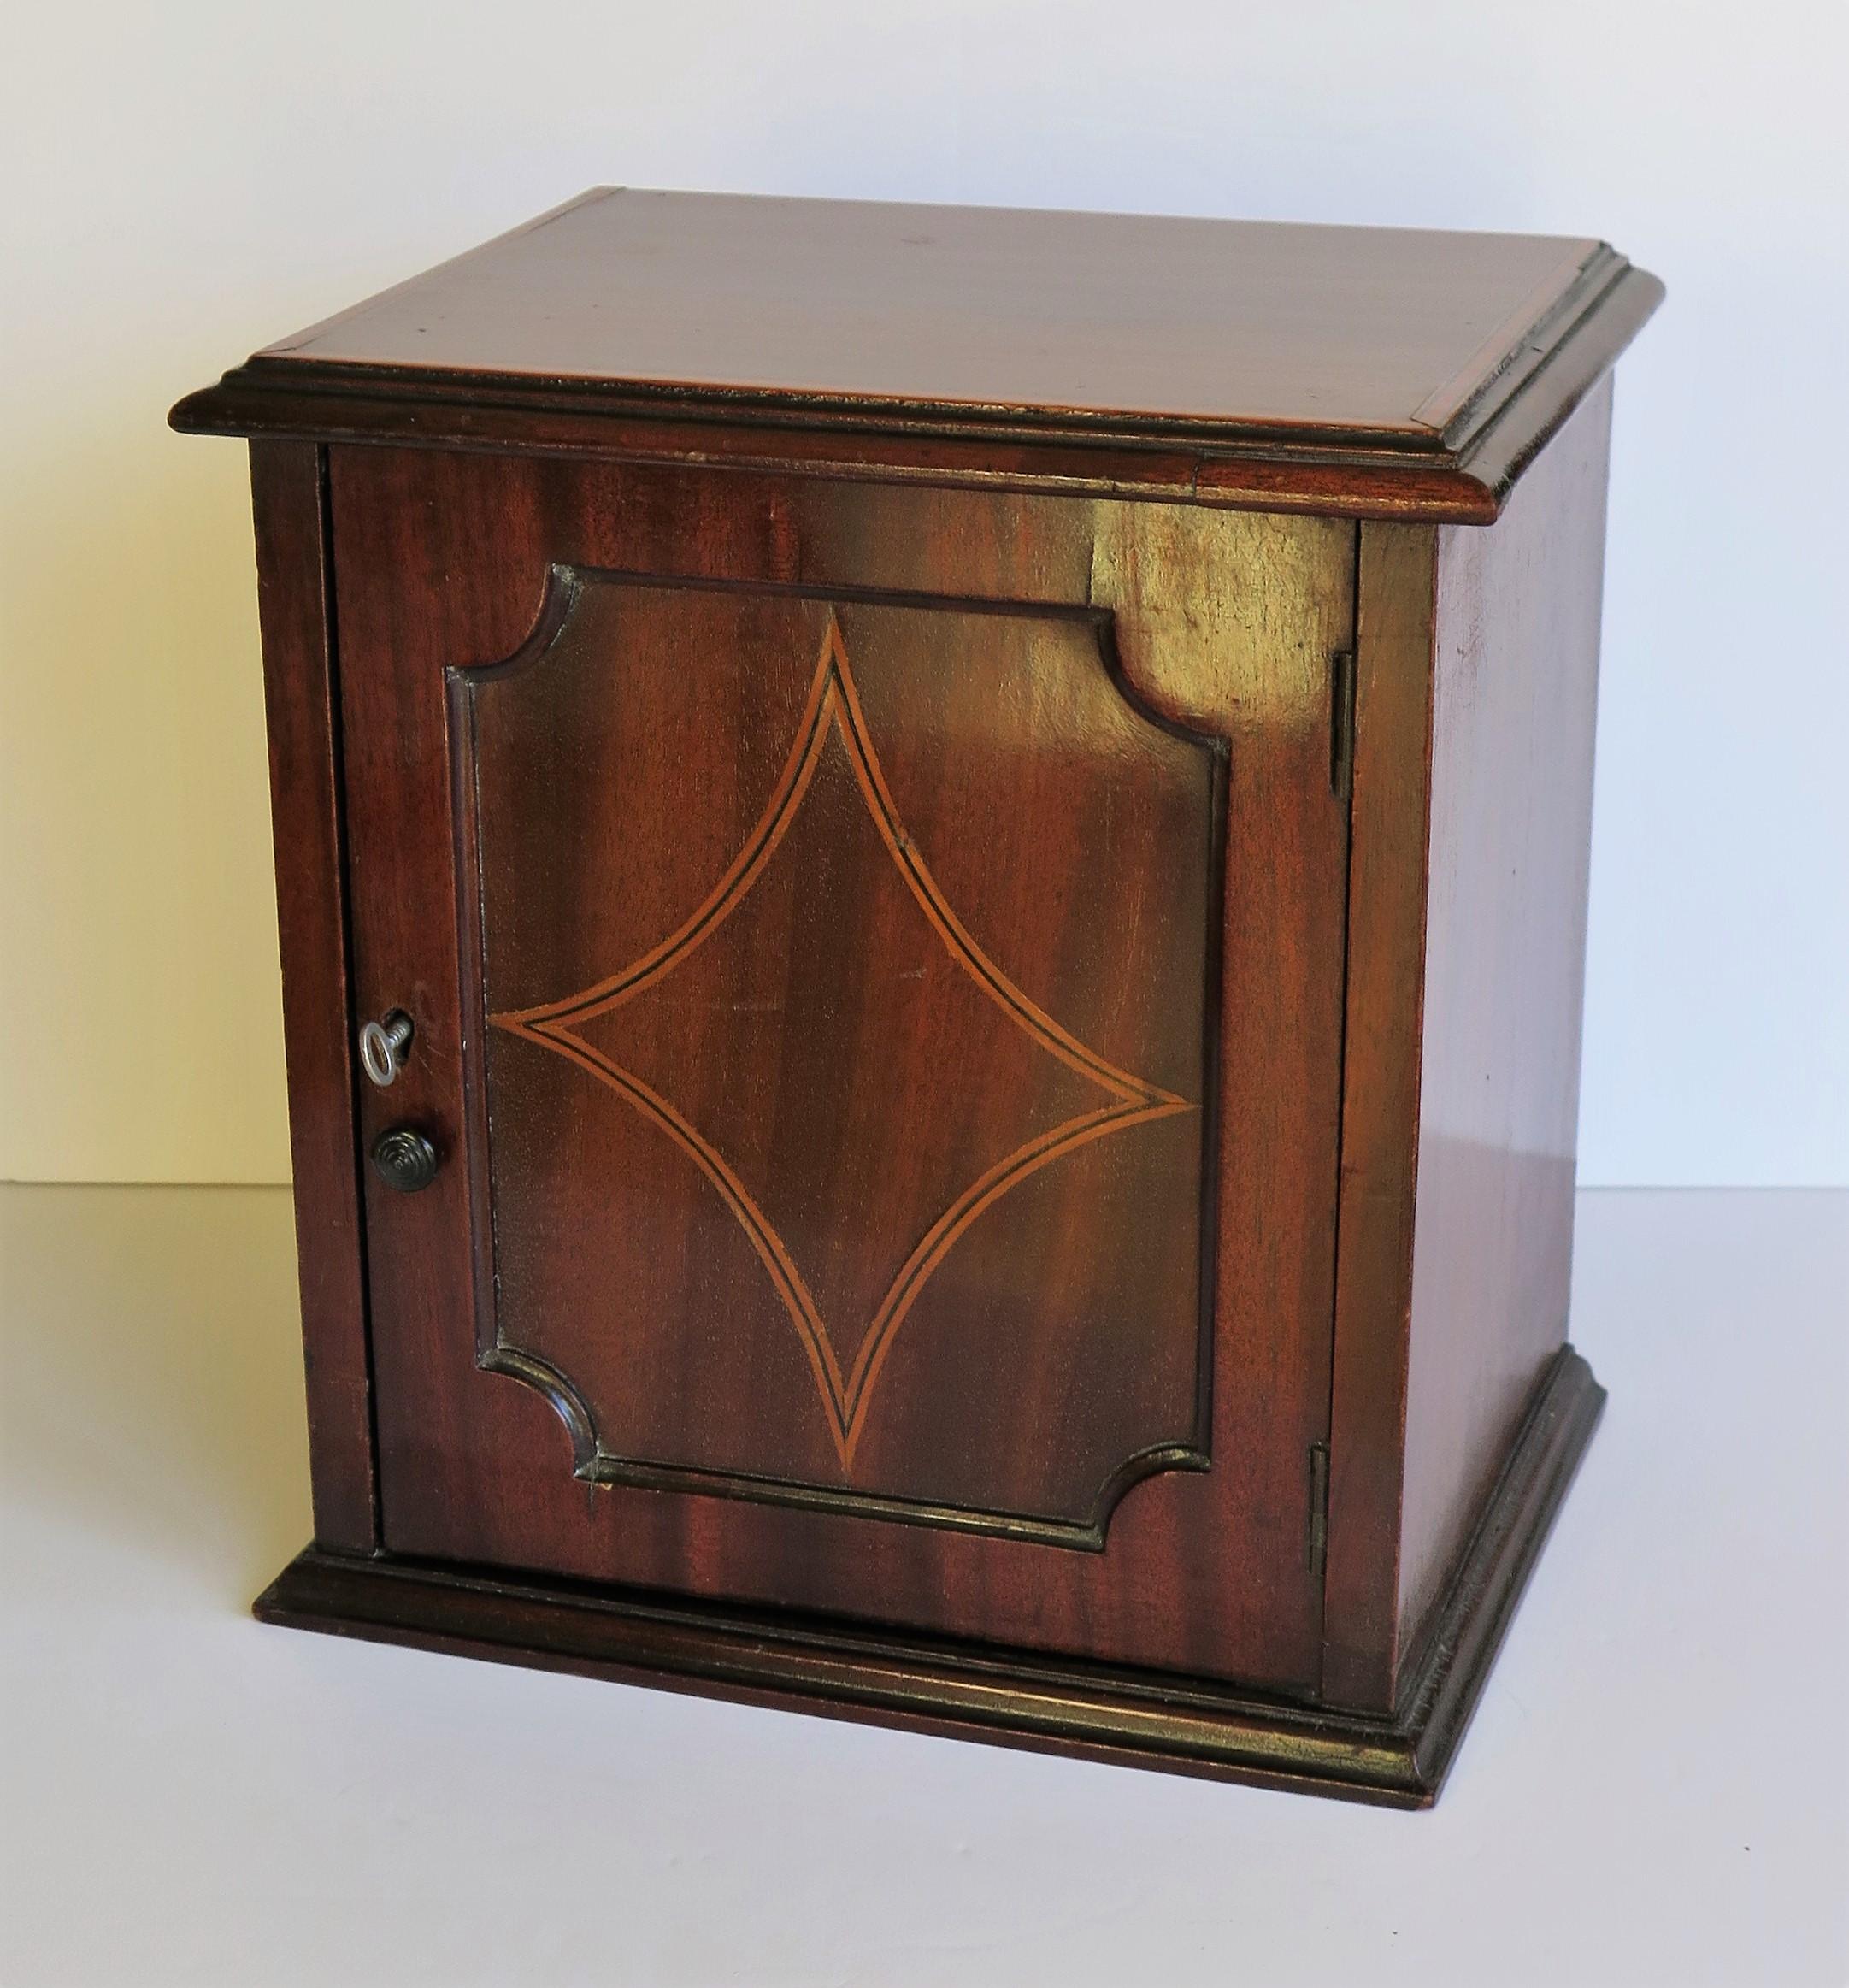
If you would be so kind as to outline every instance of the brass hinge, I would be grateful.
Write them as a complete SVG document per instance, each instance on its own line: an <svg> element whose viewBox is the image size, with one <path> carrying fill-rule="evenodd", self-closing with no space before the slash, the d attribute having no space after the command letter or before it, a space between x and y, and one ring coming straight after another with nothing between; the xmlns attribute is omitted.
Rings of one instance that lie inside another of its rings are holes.
<svg viewBox="0 0 1849 1988"><path fill-rule="evenodd" d="M1346 798L1351 790L1354 759L1356 709L1356 660L1353 650L1335 651L1331 658L1331 719L1329 776L1332 793Z"/></svg>
<svg viewBox="0 0 1849 1988"><path fill-rule="evenodd" d="M1325 1442L1313 1442L1309 1448L1309 1503L1306 1564L1311 1577L1320 1578L1324 1568L1327 1543L1328 1499L1328 1448Z"/></svg>

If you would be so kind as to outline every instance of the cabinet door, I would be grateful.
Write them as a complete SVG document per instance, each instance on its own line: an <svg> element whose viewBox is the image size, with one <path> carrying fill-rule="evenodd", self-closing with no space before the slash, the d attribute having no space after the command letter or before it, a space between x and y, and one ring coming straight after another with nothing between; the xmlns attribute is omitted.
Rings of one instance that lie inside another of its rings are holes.
<svg viewBox="0 0 1849 1988"><path fill-rule="evenodd" d="M362 1100L364 1143L401 1124L430 1138L441 1164L422 1192L368 1180L367 1217L384 1538L390 1550L820 1611L1144 1664L1313 1686L1321 1612L1309 1549L1311 1447L1327 1434L1346 825L1328 773L1331 656L1349 640L1351 531L1342 524L1109 504L367 449L334 451L331 469L356 987L362 1016L404 1009L415 1027L404 1071Z"/></svg>

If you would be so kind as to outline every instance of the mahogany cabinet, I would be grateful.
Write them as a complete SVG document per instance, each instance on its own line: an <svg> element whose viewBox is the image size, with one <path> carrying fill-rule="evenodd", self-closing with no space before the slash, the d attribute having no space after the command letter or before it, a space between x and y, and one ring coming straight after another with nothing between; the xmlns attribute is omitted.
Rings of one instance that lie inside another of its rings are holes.
<svg viewBox="0 0 1849 1988"><path fill-rule="evenodd" d="M1147 1763L1416 1804L1432 1799L1603 1398L1565 1335L1610 368L1661 292L1597 242L601 192L262 353L174 411L178 428L251 438L317 1537L256 1605L265 1619Z"/></svg>

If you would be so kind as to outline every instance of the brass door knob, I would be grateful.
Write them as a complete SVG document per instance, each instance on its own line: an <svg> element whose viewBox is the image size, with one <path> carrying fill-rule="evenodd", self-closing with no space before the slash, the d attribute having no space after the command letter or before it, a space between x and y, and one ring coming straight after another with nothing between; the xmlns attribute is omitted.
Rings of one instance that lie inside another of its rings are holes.
<svg viewBox="0 0 1849 1988"><path fill-rule="evenodd" d="M427 1135L406 1124L386 1129L374 1142L370 1150L371 1163L382 1182L400 1193L414 1193L428 1187L436 1177L439 1162L436 1148Z"/></svg>

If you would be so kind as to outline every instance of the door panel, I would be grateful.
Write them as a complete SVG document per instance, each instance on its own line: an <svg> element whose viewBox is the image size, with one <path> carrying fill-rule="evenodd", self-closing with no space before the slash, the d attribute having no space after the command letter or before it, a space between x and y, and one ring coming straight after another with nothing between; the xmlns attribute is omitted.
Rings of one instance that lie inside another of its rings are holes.
<svg viewBox="0 0 1849 1988"><path fill-rule="evenodd" d="M1202 1213L1208 965L1221 750L1134 711L1110 676L1098 616L638 581L561 568L537 638L505 665L451 673L451 739L486 1028L470 1031L469 1078L485 1086L490 1225L477 1240L484 1364L541 1387L568 1415L580 1476L754 1496L1098 1544L1116 1494L1154 1468L1203 1466L1207 1372ZM1110 864L1083 860L1108 835Z"/></svg>
<svg viewBox="0 0 1849 1988"><path fill-rule="evenodd" d="M384 1532L391 1549L793 1606L1301 1687L1313 1684L1319 1607L1304 1555L1309 1446L1326 1433L1346 827L1328 779L1328 662L1348 636L1351 528L1312 521L362 449L331 452L356 981L363 1013L407 1007L417 1030L399 1082L364 1100L364 1135L414 1122L445 1155L436 1184L412 1196L368 1183Z"/></svg>

